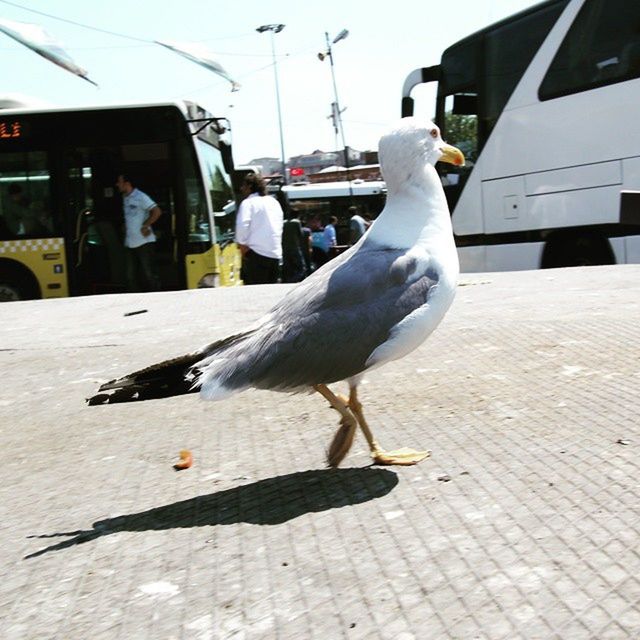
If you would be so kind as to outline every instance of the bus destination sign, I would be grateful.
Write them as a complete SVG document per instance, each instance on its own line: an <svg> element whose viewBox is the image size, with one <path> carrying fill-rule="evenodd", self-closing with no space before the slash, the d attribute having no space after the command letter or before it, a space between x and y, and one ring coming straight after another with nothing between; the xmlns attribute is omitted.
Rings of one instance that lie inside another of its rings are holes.
<svg viewBox="0 0 640 640"><path fill-rule="evenodd" d="M24 133L22 124L20 120L0 120L0 140L9 139L17 139L23 137Z"/></svg>

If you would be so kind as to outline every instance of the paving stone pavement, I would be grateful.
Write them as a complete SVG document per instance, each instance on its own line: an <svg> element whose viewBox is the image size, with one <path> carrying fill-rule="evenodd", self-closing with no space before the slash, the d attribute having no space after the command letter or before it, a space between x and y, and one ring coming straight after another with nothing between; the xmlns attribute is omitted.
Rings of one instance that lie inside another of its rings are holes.
<svg viewBox="0 0 640 640"><path fill-rule="evenodd" d="M408 357L372 373L360 393L374 432L385 446L428 447L433 456L415 467L372 467L361 435L340 470L326 470L324 456L338 417L318 394L292 396L251 390L220 403L203 403L195 396L126 405L88 407L83 403L101 381L194 348L251 323L288 289L288 285L13 303L0 306L0 444L4 459L0 469L0 639L47 639L394 639L640 639L640 486L638 391L640 384L640 265L464 276L452 309L431 339ZM193 451L194 467L177 473L171 467L183 447Z"/></svg>

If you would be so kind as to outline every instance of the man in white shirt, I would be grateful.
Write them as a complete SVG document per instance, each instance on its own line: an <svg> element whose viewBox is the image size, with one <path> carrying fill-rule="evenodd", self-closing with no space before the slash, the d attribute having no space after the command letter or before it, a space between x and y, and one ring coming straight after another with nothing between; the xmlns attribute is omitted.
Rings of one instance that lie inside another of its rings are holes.
<svg viewBox="0 0 640 640"><path fill-rule="evenodd" d="M274 283L278 281L280 261L282 257L282 245L283 213L282 208L275 198L266 195L266 187L263 179L255 173L249 173L244 179L240 191L244 198L240 205L236 219L235 239L243 256L242 267L242 279L245 284L261 284Z"/></svg>
<svg viewBox="0 0 640 640"><path fill-rule="evenodd" d="M351 214L350 223L350 245L356 244L359 239L363 236L366 230L366 224L364 218L359 215L357 207L353 206L348 208Z"/></svg>
<svg viewBox="0 0 640 640"><path fill-rule="evenodd" d="M160 280L155 267L155 245L156 237L153 231L152 226L162 214L161 210L155 202L145 193L134 187L132 180L128 175L122 174L117 176L116 185L123 197L123 207L125 223L125 244L127 255L127 281L130 292L139 290L136 274L140 271L147 291L160 291Z"/></svg>

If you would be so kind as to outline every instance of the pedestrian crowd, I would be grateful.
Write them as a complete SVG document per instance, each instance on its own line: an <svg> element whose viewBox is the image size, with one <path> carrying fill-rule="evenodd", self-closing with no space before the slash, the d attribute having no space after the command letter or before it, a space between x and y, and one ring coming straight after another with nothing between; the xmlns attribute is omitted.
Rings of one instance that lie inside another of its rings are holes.
<svg viewBox="0 0 640 640"><path fill-rule="evenodd" d="M344 246L338 245L337 217L331 216L323 222L319 215L312 216L309 220L301 218L289 202L286 193L280 188L273 196L268 195L264 179L256 173L249 173L244 178L240 188L242 198L236 218L235 237L242 255L242 279L245 284L265 284L278 282L293 283L299 282L337 255ZM350 206L348 246L356 244L365 233L372 222L367 214L360 215L357 206Z"/></svg>

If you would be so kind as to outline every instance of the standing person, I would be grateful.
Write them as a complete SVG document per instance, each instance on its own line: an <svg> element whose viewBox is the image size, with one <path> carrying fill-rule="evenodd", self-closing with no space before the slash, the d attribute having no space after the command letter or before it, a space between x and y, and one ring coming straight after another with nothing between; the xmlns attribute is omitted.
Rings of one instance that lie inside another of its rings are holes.
<svg viewBox="0 0 640 640"><path fill-rule="evenodd" d="M282 242L283 256L283 282L290 283L302 281L307 274L304 252L308 250L308 241L305 237L300 220L296 218L293 212L290 212L288 217L283 226Z"/></svg>
<svg viewBox="0 0 640 640"><path fill-rule="evenodd" d="M284 223L282 227L282 282L300 282L306 275L302 248L304 240L302 233L302 226L292 210L287 193L282 190L282 184L276 193L276 199L281 206L284 217Z"/></svg>
<svg viewBox="0 0 640 640"><path fill-rule="evenodd" d="M287 195L281 185L275 196L283 211L285 220L283 225L282 236L282 281L286 283L293 283L302 281L306 275L303 253L303 248L304 238L301 224L295 215L290 205Z"/></svg>
<svg viewBox="0 0 640 640"><path fill-rule="evenodd" d="M305 217L301 215L300 220L303 239L302 248L305 267L305 277L311 273L312 269L312 232L308 225Z"/></svg>
<svg viewBox="0 0 640 640"><path fill-rule="evenodd" d="M248 173L239 189L243 199L238 210L236 221L235 238L242 254L242 278L245 284L265 284L278 282L279 266L282 255L283 210L276 199L267 195L264 180L256 173Z"/></svg>
<svg viewBox="0 0 640 640"><path fill-rule="evenodd" d="M309 220L309 226L311 233L311 250L312 270L316 270L328 261L328 248L326 245L326 238L324 234L324 228L321 223L320 217L316 215Z"/></svg>
<svg viewBox="0 0 640 640"><path fill-rule="evenodd" d="M126 174L119 174L116 181L116 186L123 197L123 207L125 222L125 246L127 250L127 282L130 291L137 291L137 273L141 273L147 291L160 291L160 279L156 271L155 258L155 247L156 237L153 231L152 226L162 214L161 210L155 202L145 193L136 188L130 177Z"/></svg>
<svg viewBox="0 0 640 640"><path fill-rule="evenodd" d="M336 216L331 216L328 223L325 227L323 232L325 249L328 255L331 256L332 254L331 252L333 248L337 246L337 237L335 227L338 221Z"/></svg>
<svg viewBox="0 0 640 640"><path fill-rule="evenodd" d="M364 218L358 214L358 210L356 206L352 206L348 208L351 215L349 224L350 232L350 245L354 245L365 233L367 226Z"/></svg>

